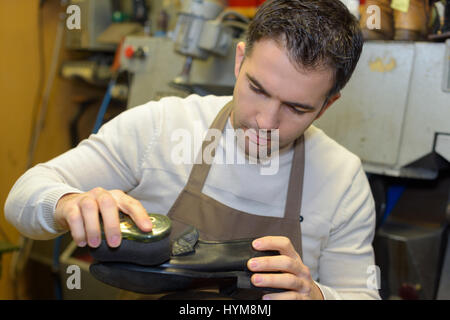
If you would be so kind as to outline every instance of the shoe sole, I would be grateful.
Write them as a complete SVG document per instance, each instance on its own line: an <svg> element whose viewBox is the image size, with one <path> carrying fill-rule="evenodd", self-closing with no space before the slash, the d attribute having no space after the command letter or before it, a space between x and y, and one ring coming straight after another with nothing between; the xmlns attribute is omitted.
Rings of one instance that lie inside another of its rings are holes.
<svg viewBox="0 0 450 320"><path fill-rule="evenodd" d="M250 280L252 273L247 271L206 272L202 272L190 270L171 268L142 266L133 264L125 263L105 262L107 263L95 263L90 265L90 273L97 279L106 284L122 289L138 293L147 294L163 293L195 289L218 288L228 288L233 287L237 289L251 290L255 290L263 292L281 292L286 291L280 289L255 287Z"/></svg>

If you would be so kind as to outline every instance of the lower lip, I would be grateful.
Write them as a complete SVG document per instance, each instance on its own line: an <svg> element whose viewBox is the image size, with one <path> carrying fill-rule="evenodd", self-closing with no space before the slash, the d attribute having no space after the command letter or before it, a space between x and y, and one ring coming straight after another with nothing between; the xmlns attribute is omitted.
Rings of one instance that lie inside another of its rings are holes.
<svg viewBox="0 0 450 320"><path fill-rule="evenodd" d="M267 145L270 140L265 139L259 136L254 133L255 130L248 130L247 128L246 133L247 133L250 140L254 143L258 145Z"/></svg>

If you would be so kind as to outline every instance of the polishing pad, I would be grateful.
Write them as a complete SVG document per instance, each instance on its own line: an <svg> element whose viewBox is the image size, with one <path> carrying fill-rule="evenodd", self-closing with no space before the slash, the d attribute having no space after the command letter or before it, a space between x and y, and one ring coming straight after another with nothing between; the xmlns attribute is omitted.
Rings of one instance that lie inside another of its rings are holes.
<svg viewBox="0 0 450 320"><path fill-rule="evenodd" d="M153 225L151 232L145 232L140 230L129 216L119 211L120 227L122 238L120 246L115 248L109 247L106 241L103 225L101 222L102 236L102 240L100 246L96 248L90 248L90 252L93 258L100 262L125 262L138 264L146 266L153 266L161 264L169 260L171 255L170 242L171 221L167 216L153 213L148 213Z"/></svg>

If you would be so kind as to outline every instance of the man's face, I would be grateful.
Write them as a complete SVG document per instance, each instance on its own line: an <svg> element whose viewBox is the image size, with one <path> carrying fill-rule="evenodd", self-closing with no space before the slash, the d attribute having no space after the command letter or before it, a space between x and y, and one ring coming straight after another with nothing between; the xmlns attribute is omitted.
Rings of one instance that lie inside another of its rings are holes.
<svg viewBox="0 0 450 320"><path fill-rule="evenodd" d="M235 74L237 79L234 91L234 108L231 114L231 121L234 129L253 129L257 132L261 129L271 130L278 129L280 150L290 146L335 100L339 98L339 94L330 98L325 105L327 95L333 84L332 71L328 69L300 72L290 61L285 50L272 40L262 40L255 43L250 56L244 58L246 45L242 42L238 44L236 51ZM270 132L267 141L260 136L255 139L253 135L248 134L251 138L246 138L246 153L248 154L250 142L259 146L266 145L270 151Z"/></svg>

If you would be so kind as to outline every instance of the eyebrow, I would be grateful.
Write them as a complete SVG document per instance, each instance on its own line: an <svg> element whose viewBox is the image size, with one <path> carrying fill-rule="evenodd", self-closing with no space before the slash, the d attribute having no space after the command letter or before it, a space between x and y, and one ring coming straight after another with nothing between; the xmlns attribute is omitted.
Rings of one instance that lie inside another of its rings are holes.
<svg viewBox="0 0 450 320"><path fill-rule="evenodd" d="M314 111L317 109L316 108L308 104L294 102L290 102L282 101L282 103L293 107L305 109L310 111ZM250 82L254 85L266 95L270 97L271 96L263 86L253 77L246 73L246 76Z"/></svg>

